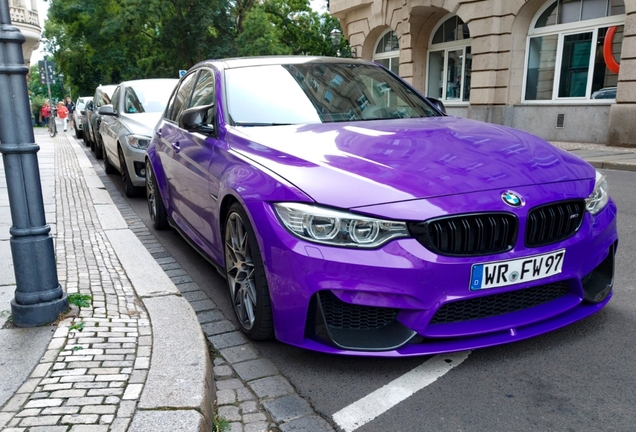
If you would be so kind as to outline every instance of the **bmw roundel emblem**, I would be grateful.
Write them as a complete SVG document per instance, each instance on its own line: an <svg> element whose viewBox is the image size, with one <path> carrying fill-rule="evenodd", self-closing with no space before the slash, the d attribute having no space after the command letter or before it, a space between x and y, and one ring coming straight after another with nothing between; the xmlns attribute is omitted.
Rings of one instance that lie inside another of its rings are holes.
<svg viewBox="0 0 636 432"><path fill-rule="evenodd" d="M510 191L505 191L501 196L503 201L507 204L512 207L520 207L524 205L525 203L521 196L514 192Z"/></svg>

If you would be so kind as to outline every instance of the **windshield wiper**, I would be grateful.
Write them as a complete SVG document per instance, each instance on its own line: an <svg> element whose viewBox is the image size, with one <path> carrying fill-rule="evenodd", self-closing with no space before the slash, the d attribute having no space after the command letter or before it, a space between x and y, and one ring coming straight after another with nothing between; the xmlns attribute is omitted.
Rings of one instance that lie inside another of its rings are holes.
<svg viewBox="0 0 636 432"><path fill-rule="evenodd" d="M292 125L292 123L263 123L243 122L235 122L235 126L253 127L266 126L285 126Z"/></svg>

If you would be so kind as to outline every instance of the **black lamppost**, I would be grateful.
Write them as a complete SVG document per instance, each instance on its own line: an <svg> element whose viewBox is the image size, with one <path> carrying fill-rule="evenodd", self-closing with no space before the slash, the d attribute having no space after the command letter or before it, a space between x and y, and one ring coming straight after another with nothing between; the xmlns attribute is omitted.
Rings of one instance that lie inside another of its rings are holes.
<svg viewBox="0 0 636 432"><path fill-rule="evenodd" d="M35 143L31 121L26 78L29 69L24 65L22 49L25 38L17 27L11 25L10 12L8 0L0 0L0 89L0 151L3 157L12 222L10 242L16 279L15 296L11 303L13 322L17 327L32 327L54 322L68 307L68 299L58 280L55 262L53 239L50 234L50 227L46 223L37 155L40 147Z"/></svg>

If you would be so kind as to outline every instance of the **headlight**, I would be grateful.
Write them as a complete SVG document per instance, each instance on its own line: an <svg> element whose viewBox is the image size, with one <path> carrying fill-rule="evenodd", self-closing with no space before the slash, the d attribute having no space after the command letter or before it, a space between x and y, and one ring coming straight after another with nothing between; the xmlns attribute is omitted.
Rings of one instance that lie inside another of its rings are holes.
<svg viewBox="0 0 636 432"><path fill-rule="evenodd" d="M607 181L605 175L601 174L600 172L596 171L595 185L592 193L586 200L586 209L593 215L595 215L603 209L607 204L609 200L608 187Z"/></svg>
<svg viewBox="0 0 636 432"><path fill-rule="evenodd" d="M276 203L273 207L286 228L295 235L305 240L313 242L337 246L356 248L372 248L377 247L395 238L410 236L405 223L372 218L317 206L297 203Z"/></svg>
<svg viewBox="0 0 636 432"><path fill-rule="evenodd" d="M147 148L150 142L151 138L147 136L131 134L126 136L129 145L135 148L143 149Z"/></svg>

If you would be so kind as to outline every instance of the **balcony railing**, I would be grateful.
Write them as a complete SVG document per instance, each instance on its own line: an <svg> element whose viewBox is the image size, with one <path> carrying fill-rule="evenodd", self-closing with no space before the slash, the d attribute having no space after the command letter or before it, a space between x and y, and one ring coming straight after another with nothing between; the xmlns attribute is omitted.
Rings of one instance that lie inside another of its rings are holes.
<svg viewBox="0 0 636 432"><path fill-rule="evenodd" d="M11 20L13 24L26 24L34 26L40 28L38 12L29 9L23 6L16 6L10 5L10 14Z"/></svg>

